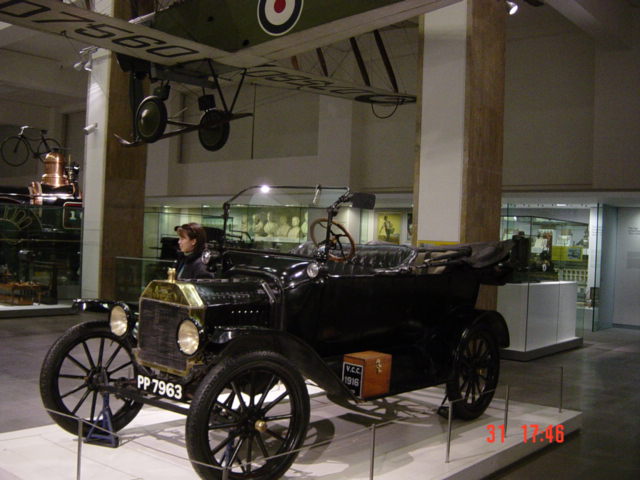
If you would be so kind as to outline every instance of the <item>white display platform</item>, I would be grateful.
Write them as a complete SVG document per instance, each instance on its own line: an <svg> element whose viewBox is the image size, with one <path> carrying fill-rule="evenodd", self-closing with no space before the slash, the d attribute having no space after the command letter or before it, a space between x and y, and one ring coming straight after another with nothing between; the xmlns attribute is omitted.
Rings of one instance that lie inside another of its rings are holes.
<svg viewBox="0 0 640 480"><path fill-rule="evenodd" d="M51 305L39 304L20 306L15 306L3 304L0 304L0 318L8 318L29 317L38 316L63 315L73 313L72 302L70 301L61 301L57 304Z"/></svg>
<svg viewBox="0 0 640 480"><path fill-rule="evenodd" d="M577 282L565 281L552 282L507 284L498 288L498 310L506 320L510 336L510 346L502 352L504 358L519 360L528 360L582 345L582 338L576 336L577 290Z"/></svg>
<svg viewBox="0 0 640 480"><path fill-rule="evenodd" d="M443 394L441 389L431 388L367 403L358 411L343 408L332 403L320 394L312 397L311 419L307 444L322 444L301 453L283 479L321 479L325 480L368 479L370 468L371 424L392 419L398 422L376 427L374 479L479 479L512 463L548 445L547 440L523 443L522 425L555 426L563 424L565 436L581 428L581 413L529 404L510 402L508 430L504 441L487 442L489 424L497 427L503 423L505 402L496 398L483 417L472 422L454 420L449 463L445 463L447 427L447 421L435 413ZM121 446L115 449L87 444L81 444L81 479L86 480L157 480L198 479L187 459L184 434L185 417L146 406L136 419L121 432ZM7 480L76 479L78 444L74 437L55 425L41 427L0 434L0 479Z"/></svg>

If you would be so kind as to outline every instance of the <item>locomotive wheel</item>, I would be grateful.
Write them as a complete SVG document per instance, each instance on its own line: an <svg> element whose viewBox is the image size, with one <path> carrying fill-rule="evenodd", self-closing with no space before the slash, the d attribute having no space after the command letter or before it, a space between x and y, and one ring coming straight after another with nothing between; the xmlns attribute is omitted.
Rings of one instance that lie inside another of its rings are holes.
<svg viewBox="0 0 640 480"><path fill-rule="evenodd" d="M106 322L88 322L71 327L52 346L46 355L42 366L40 378L40 391L43 403L52 419L65 430L73 434L78 434L77 420L51 412L53 411L81 418L91 423L96 423L103 406L103 396L99 388L103 383L111 384L117 379L135 379L135 373L131 346L111 333ZM114 432L124 428L137 414L142 407L142 403L109 395L109 405L113 414L112 423ZM83 431L85 436L91 426L84 422Z"/></svg>
<svg viewBox="0 0 640 480"><path fill-rule="evenodd" d="M309 397L302 375L282 356L272 351L255 351L223 358L205 377L198 388L191 403L186 426L186 440L188 452L194 468L203 479L218 480L222 478L222 471L202 465L202 463L229 469L229 479L260 479L264 480L278 478L286 471L297 456L297 452L291 452L301 446L305 438L309 420Z"/></svg>
<svg viewBox="0 0 640 480"><path fill-rule="evenodd" d="M329 259L336 262L344 262L350 260L356 254L356 248L354 239L344 226L334 221L331 223L330 238L327 253ZM325 243L328 218L319 218L312 222L310 229L311 239L317 247ZM348 240L349 250L345 252L345 246L340 239L345 238ZM315 233L318 229L319 233Z"/></svg>
<svg viewBox="0 0 640 480"><path fill-rule="evenodd" d="M452 376L447 383L447 394L449 399L453 401L453 413L457 418L466 419L474 419L480 416L484 412L491 402L498 382L500 363L498 347L494 336L488 329L481 326L473 326L463 331L455 356Z"/></svg>
<svg viewBox="0 0 640 480"><path fill-rule="evenodd" d="M166 107L163 100L156 96L151 95L145 98L139 105L136 111L135 120L136 132L139 139L145 142L150 143L154 142L160 138L164 133L168 119Z"/></svg>
<svg viewBox="0 0 640 480"><path fill-rule="evenodd" d="M202 115L199 126L198 132L199 140L203 148L210 151L216 151L222 148L227 142L230 132L230 126L228 121L221 122L226 117L223 113L217 110L208 110Z"/></svg>

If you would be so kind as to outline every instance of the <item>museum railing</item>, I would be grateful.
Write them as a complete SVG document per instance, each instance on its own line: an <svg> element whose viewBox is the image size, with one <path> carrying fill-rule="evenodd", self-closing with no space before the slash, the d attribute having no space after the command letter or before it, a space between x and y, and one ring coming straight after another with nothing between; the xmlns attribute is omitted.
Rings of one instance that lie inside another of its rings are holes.
<svg viewBox="0 0 640 480"><path fill-rule="evenodd" d="M469 456L489 454L507 444L528 443L562 443L564 439L564 368L560 367L535 367L518 363L526 366L528 372L537 371L538 375L546 379L545 390L552 394L543 400L548 406L523 402L531 398L520 386L500 385L497 390L488 393L499 393L483 416L472 422L454 420L451 416L453 401L442 402L438 408L438 401L443 395L442 389L434 387L397 396L391 402L389 398L368 402L354 414L350 408L350 415L337 415L333 419L337 424L349 416L351 425L357 425L353 430L338 435L330 428L326 428L326 418L312 418L307 439L315 437L312 442L296 450L268 457L270 459L296 452L300 453L298 460L308 454L315 459L331 448L341 461L347 461L343 468L357 470L360 477L367 474L371 480L398 466L399 461L426 461L424 468L433 468L433 462L448 464L467 461ZM108 431L102 423L92 424L83 419L60 412L48 412L75 419L78 423L78 442L76 460L76 480L82 479L82 443L96 443L114 447L121 443L134 444L188 463L195 463L184 454L177 454L169 449L177 440L171 433L168 438L165 431L171 423L161 422L159 432L147 431L141 435L138 427L133 435ZM171 438L166 450L144 444L146 434L161 439ZM222 480L229 479L230 467L201 464L221 472ZM549 418L549 412L556 412L557 424L542 424L542 412ZM316 409L322 401L322 391L317 390L311 395ZM94 435L100 442L86 441L84 424L92 425L87 436ZM435 452L434 454L414 456L416 449ZM235 462L232 468L240 468ZM447 413L442 414L443 405Z"/></svg>

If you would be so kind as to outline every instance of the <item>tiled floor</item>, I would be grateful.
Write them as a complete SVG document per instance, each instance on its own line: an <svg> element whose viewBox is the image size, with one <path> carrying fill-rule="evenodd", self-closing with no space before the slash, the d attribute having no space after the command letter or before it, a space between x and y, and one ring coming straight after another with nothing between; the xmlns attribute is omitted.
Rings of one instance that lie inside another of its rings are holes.
<svg viewBox="0 0 640 480"><path fill-rule="evenodd" d="M557 406L560 398L559 383L561 365L564 377L563 403L566 408L583 411L582 432L567 437L562 445L549 447L490 477L497 479L636 479L640 477L640 376L640 330L612 329L587 334L582 348L525 363L502 361L502 385L508 384L512 401ZM0 398L0 432L9 432L50 424L50 419L41 406L38 389L40 363L51 343L69 326L95 315L86 313L81 316L76 315L12 319L0 319L0 380L2 387Z"/></svg>

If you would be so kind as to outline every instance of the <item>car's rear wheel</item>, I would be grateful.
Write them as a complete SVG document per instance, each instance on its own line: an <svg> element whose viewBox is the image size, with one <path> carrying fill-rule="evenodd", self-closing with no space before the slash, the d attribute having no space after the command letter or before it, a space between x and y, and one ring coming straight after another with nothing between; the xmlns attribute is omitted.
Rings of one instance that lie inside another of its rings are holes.
<svg viewBox="0 0 640 480"><path fill-rule="evenodd" d="M302 376L285 358L275 352L265 351L254 351L239 355L226 357L212 369L202 381L192 401L186 424L186 440L189 456L195 469L202 478L216 480L223 478L222 467L229 469L229 479L277 479L289 468L305 438L309 419L309 396ZM219 468L208 467L202 464L211 465Z"/></svg>
<svg viewBox="0 0 640 480"><path fill-rule="evenodd" d="M466 329L462 335L454 357L453 372L447 384L447 395L453 403L453 413L457 418L472 419L479 417L491 403L498 381L500 364L499 353L495 337L488 329L482 326L473 326Z"/></svg>
<svg viewBox="0 0 640 480"><path fill-rule="evenodd" d="M129 381L135 378L135 372L131 347L128 343L112 334L106 322L87 322L75 326L66 331L52 346L44 358L40 378L40 390L43 403L52 419L65 430L73 434L78 434L78 422L73 417L84 419L83 433L85 436L93 424L97 422L104 405L105 396L100 390L100 385L111 384L117 380ZM115 432L123 428L137 415L143 404L108 394L109 407L112 413L112 425Z"/></svg>

